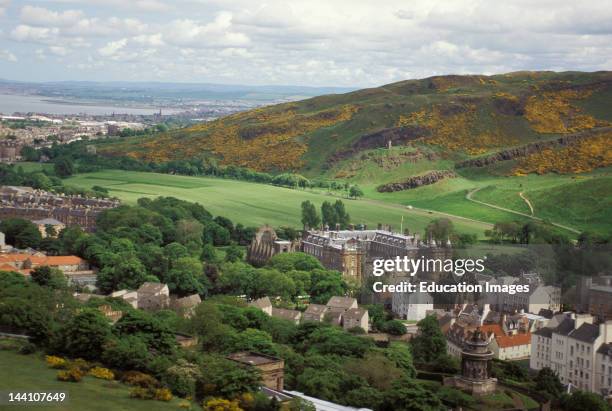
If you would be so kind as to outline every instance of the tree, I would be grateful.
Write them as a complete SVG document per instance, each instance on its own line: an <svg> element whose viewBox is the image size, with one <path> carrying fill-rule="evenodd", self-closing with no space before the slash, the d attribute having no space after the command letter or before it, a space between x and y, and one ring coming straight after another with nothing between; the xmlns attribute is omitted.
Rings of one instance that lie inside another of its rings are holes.
<svg viewBox="0 0 612 411"><path fill-rule="evenodd" d="M61 178L65 178L71 176L74 172L74 165L72 161L69 157L63 156L55 159L54 164L54 170L55 174Z"/></svg>
<svg viewBox="0 0 612 411"><path fill-rule="evenodd" d="M245 393L258 391L260 384L260 375L257 369L253 367L243 367L235 362L216 355L205 355L202 362L201 377L196 384L196 398L200 400L208 396L219 396L225 398L236 398Z"/></svg>
<svg viewBox="0 0 612 411"><path fill-rule="evenodd" d="M301 206L302 212L302 216L301 221L303 225L304 229L309 229L317 228L320 224L321 220L317 213L315 206L309 200L302 202Z"/></svg>
<svg viewBox="0 0 612 411"><path fill-rule="evenodd" d="M391 320L383 324L383 329L381 330L392 335L402 335L406 334L407 330L403 323L401 321L397 320Z"/></svg>
<svg viewBox="0 0 612 411"><path fill-rule="evenodd" d="M134 310L126 312L113 327L114 333L121 338L128 336L137 336L145 343L149 352L155 354L172 354L176 347L176 342L174 334L168 326L148 313L140 310Z"/></svg>
<svg viewBox="0 0 612 411"><path fill-rule="evenodd" d="M107 293L122 289L137 289L142 283L146 281L146 271L140 260L134 256L128 255L115 254L111 256L111 261L98 273L97 280L97 285L103 292Z"/></svg>
<svg viewBox="0 0 612 411"><path fill-rule="evenodd" d="M268 265L282 272L288 272L293 270L306 271L310 271L316 269L323 269L323 267L317 258L308 254L301 252L295 252L291 253L280 253L275 255L269 260Z"/></svg>
<svg viewBox="0 0 612 411"><path fill-rule="evenodd" d="M545 367L538 371L538 373L534 379L536 386L536 391L543 393L552 398L558 398L562 394L564 390L563 385L560 381L558 375L551 368Z"/></svg>
<svg viewBox="0 0 612 411"><path fill-rule="evenodd" d="M41 234L37 226L31 222L27 220L19 218L11 218L3 220L0 224L0 229L5 235L7 243L11 244L18 248L38 248L42 238Z"/></svg>
<svg viewBox="0 0 612 411"><path fill-rule="evenodd" d="M416 410L425 411L436 411L444 408L439 400L433 392L426 390L412 380L404 379L400 379L394 383L392 388L384 393L382 402L378 410L381 411L412 411Z"/></svg>
<svg viewBox="0 0 612 411"><path fill-rule="evenodd" d="M439 326L435 316L428 316L417 323L419 329L419 333L411 341L413 355L416 360L421 363L429 363L435 361L446 354L446 340Z"/></svg>
<svg viewBox="0 0 612 411"><path fill-rule="evenodd" d="M337 224L339 224L341 229L345 229L349 227L350 221L350 217L348 213L346 212L344 204L341 200L337 200L334 204L335 214L337 217Z"/></svg>
<svg viewBox="0 0 612 411"><path fill-rule="evenodd" d="M409 345L402 342L391 342L389 346L385 351L385 355L392 361L396 364L396 366L403 370L406 376L412 378L416 376L416 370L413 364L413 359L411 350Z"/></svg>
<svg viewBox="0 0 612 411"><path fill-rule="evenodd" d="M328 227L333 230L338 222L338 216L336 210L332 204L328 201L324 201L321 206L322 223Z"/></svg>
<svg viewBox="0 0 612 411"><path fill-rule="evenodd" d="M354 185L350 188L349 192L349 196L352 198L356 199L361 197L365 194L363 192L358 186Z"/></svg>
<svg viewBox="0 0 612 411"><path fill-rule="evenodd" d="M563 410L570 411L609 411L610 407L599 394L581 391L577 391L571 395L565 396L561 399L561 405Z"/></svg>
<svg viewBox="0 0 612 411"><path fill-rule="evenodd" d="M238 246L234 245L230 245L225 251L226 255L225 257L225 261L232 262L241 261L244 257L244 253L242 248Z"/></svg>
<svg viewBox="0 0 612 411"><path fill-rule="evenodd" d="M426 237L436 241L438 244L445 245L454 233L454 228L453 224L451 220L447 218L440 218L430 222L426 228Z"/></svg>
<svg viewBox="0 0 612 411"><path fill-rule="evenodd" d="M348 287L342 278L341 272L316 269L312 271L311 280L312 285L310 290L311 300L313 303L326 304L332 296L341 296L345 294Z"/></svg>
<svg viewBox="0 0 612 411"><path fill-rule="evenodd" d="M208 243L209 244L204 244L200 258L203 261L210 263L214 263L218 262L218 257L215 248L212 244Z"/></svg>
<svg viewBox="0 0 612 411"><path fill-rule="evenodd" d="M67 280L62 271L52 268L48 266L41 266L35 268L31 273L31 279L36 283L42 286L45 286L57 289L65 288L67 285Z"/></svg>
<svg viewBox="0 0 612 411"><path fill-rule="evenodd" d="M106 343L111 336L111 329L108 321L98 310L92 309L85 309L79 313L66 323L59 331L60 344L56 347L61 351L73 357L94 360L100 359Z"/></svg>
<svg viewBox="0 0 612 411"><path fill-rule="evenodd" d="M276 356L278 353L270 335L267 332L251 328L249 328L239 334L231 350L235 352L242 351L251 351Z"/></svg>
<svg viewBox="0 0 612 411"><path fill-rule="evenodd" d="M202 236L204 227L201 223L194 219L181 219L176 223L176 227L175 238L177 242L189 247L190 245L197 248L201 248L203 243Z"/></svg>
<svg viewBox="0 0 612 411"><path fill-rule="evenodd" d="M173 263L172 267L167 274L164 280L168 285L169 289L180 296L190 295L195 293L200 294L205 294L209 286L207 278L203 274L203 265L198 259L191 257L181 257Z"/></svg>

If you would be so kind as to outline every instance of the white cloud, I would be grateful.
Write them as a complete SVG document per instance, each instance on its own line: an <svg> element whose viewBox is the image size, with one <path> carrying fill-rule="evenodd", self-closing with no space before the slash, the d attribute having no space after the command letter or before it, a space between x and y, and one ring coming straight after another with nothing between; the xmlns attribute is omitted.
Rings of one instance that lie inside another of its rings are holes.
<svg viewBox="0 0 612 411"><path fill-rule="evenodd" d="M55 27L60 27L73 25L83 17L83 12L76 10L69 10L62 12L55 12L42 7L38 7L27 5L22 8L20 17L22 22L30 25L46 27L50 26Z"/></svg>
<svg viewBox="0 0 612 411"><path fill-rule="evenodd" d="M15 40L23 42L46 43L53 41L57 36L59 32L58 28L35 27L30 26L21 24L23 25L19 25L12 30L10 37Z"/></svg>
<svg viewBox="0 0 612 411"><path fill-rule="evenodd" d="M131 78L194 81L369 86L405 79L448 73L496 73L524 69L592 70L611 69L612 56L612 9L606 2L587 0L578 3L570 0L511 0L493 3L487 0L380 0L268 0L261 2L240 0L20 0L16 18L6 23L6 50L13 53L19 49L20 62L59 54L65 64L60 67L59 59L47 58L45 65L59 64L54 71L78 77L85 67L92 78L107 79ZM42 43L41 53L14 42ZM6 8L7 0L0 0L0 9ZM95 62L85 61L93 52Z"/></svg>
<svg viewBox="0 0 612 411"><path fill-rule="evenodd" d="M9 6L11 2L11 0L0 0L0 17L1 17L5 14L6 10Z"/></svg>
<svg viewBox="0 0 612 411"><path fill-rule="evenodd" d="M17 62L18 60L16 56L11 52L7 50L4 50L0 49L0 59L5 60L11 62Z"/></svg>
<svg viewBox="0 0 612 411"><path fill-rule="evenodd" d="M163 36L160 32L155 34L145 35L146 34L135 36L133 39L136 43L156 47L162 46L165 44L163 40Z"/></svg>
<svg viewBox="0 0 612 411"><path fill-rule="evenodd" d="M65 47L61 46L50 46L49 49L50 52L55 55L58 56L62 57L68 55L70 51L70 50Z"/></svg>
<svg viewBox="0 0 612 411"><path fill-rule="evenodd" d="M127 39L124 38L120 40L109 42L105 46L98 49L98 53L102 56L109 57L113 56L127 45Z"/></svg>
<svg viewBox="0 0 612 411"><path fill-rule="evenodd" d="M173 20L166 29L165 37L169 43L179 46L187 46L196 48L217 47L238 47L248 45L250 41L249 37L243 33L236 31L232 24L232 13L223 12L218 14L212 22L204 24L200 22L190 19Z"/></svg>

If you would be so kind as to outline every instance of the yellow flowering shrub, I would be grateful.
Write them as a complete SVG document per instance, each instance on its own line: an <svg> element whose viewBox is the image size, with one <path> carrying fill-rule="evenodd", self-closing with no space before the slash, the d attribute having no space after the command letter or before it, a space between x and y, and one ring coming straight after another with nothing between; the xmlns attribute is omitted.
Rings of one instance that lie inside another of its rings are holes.
<svg viewBox="0 0 612 411"><path fill-rule="evenodd" d="M90 375L96 378L107 380L112 380L115 378L114 373L110 370L106 368L100 367L95 367L89 370L89 375Z"/></svg>
<svg viewBox="0 0 612 411"><path fill-rule="evenodd" d="M67 366L68 362L67 360L61 357L49 355L48 354L45 358L47 365L51 368L59 369L64 368Z"/></svg>
<svg viewBox="0 0 612 411"><path fill-rule="evenodd" d="M532 154L519 161L516 167L512 171L514 175L523 175L531 173L543 174L551 172L562 173L580 173L589 172L596 168L612 166L612 133L608 133L590 138L576 141L566 147L558 149L545 149L537 153Z"/></svg>
<svg viewBox="0 0 612 411"><path fill-rule="evenodd" d="M243 408L240 407L238 400L229 400L222 398L213 398L203 403L203 407L204 411L243 411Z"/></svg>

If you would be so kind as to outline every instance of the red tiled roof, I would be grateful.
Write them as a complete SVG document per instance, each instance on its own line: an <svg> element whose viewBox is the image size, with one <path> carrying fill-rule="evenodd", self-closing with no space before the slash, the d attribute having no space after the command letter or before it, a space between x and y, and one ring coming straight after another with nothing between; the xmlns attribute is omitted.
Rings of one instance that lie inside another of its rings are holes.
<svg viewBox="0 0 612 411"><path fill-rule="evenodd" d="M530 344L531 340L531 333L519 333L519 334L507 336L505 335L496 336L497 345L501 348L506 348L510 347Z"/></svg>

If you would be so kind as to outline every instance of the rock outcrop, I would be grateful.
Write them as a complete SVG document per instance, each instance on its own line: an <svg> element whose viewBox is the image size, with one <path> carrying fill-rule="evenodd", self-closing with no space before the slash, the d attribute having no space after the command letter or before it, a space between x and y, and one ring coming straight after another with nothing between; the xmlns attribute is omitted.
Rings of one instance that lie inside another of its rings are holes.
<svg viewBox="0 0 612 411"><path fill-rule="evenodd" d="M377 191L382 192L394 192L417 188L426 185L434 184L435 183L446 178L452 178L457 176L453 171L447 170L438 170L436 171L432 171L422 175L410 177L410 178L402 182L388 183L377 187Z"/></svg>

